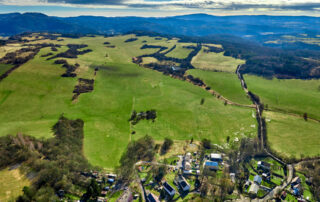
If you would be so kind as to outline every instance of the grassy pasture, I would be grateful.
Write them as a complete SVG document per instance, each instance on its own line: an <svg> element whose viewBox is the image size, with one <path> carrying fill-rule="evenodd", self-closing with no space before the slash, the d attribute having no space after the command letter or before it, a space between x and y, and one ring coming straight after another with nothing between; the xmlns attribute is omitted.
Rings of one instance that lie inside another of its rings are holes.
<svg viewBox="0 0 320 202"><path fill-rule="evenodd" d="M51 127L62 113L69 118L79 118L85 121L84 131L85 135L84 142L84 154L92 164L112 169L117 165L120 157L129 141L148 134L160 142L165 136L177 140L189 140L192 136L195 140L200 140L205 137L210 139L215 143L225 143L227 136L233 137L237 134L248 135L254 135L257 131L250 126L256 122L251 116L251 110L233 106L225 105L204 90L187 82L171 78L155 71L140 67L130 61L132 57L157 51L159 49L140 49L144 40L149 44L156 43L166 43L164 38L162 42L150 37L140 37L137 41L125 43L124 41L133 36L121 36L108 38L98 37L87 37L76 39L66 39L55 43L63 44L85 44L94 51L80 56L76 59L67 59L71 62L80 63L79 78L88 77L93 78L94 66L101 66L95 78L94 92L81 94L76 103L71 103L72 92L77 82L77 78L62 78L61 74L66 70L59 65L53 64L54 60L48 61L39 55L48 53L50 48L42 49L36 57L16 70L0 83L0 135L24 133L38 137L52 137ZM154 109L158 112L156 122L142 121L131 128L128 120L133 109L140 111ZM108 48L103 43L109 41L116 48ZM201 98L205 98L205 103L200 105ZM132 130L136 131L136 135L130 135ZM59 52L64 51L66 47L62 47Z"/></svg>
<svg viewBox="0 0 320 202"><path fill-rule="evenodd" d="M184 59L185 58L191 53L192 49L188 49L183 47L186 46L196 46L196 44L192 43L176 43L176 48L167 54L166 55L166 56L171 57Z"/></svg>
<svg viewBox="0 0 320 202"><path fill-rule="evenodd" d="M272 109L279 109L298 114L303 116L303 113L307 113L309 117L320 119L320 80L299 80L295 79L287 80L283 79L283 80L276 79L268 80L261 77L253 76L249 75L245 75L245 79L247 83L249 90L258 95L261 99L264 104L268 104L268 107Z"/></svg>
<svg viewBox="0 0 320 202"><path fill-rule="evenodd" d="M6 72L12 68L14 66L12 65L4 64L0 64L0 75L4 74Z"/></svg>
<svg viewBox="0 0 320 202"><path fill-rule="evenodd" d="M205 84L209 86L214 90L226 98L237 103L244 104L248 104L248 105L252 104L250 100L245 93L242 88L239 80L236 74L235 73L221 72L216 72L197 69L190 69L192 70L188 70L188 74L190 74L194 76L199 78L205 82Z"/></svg>
<svg viewBox="0 0 320 202"><path fill-rule="evenodd" d="M207 53L203 51L207 48L206 47L202 47L201 51L192 59L192 65L196 68L206 70L214 70L228 72L235 72L238 65L240 64L244 64L245 62L244 60L236 59L232 57L223 56L224 52L218 53L212 53L214 52Z"/></svg>
<svg viewBox="0 0 320 202"><path fill-rule="evenodd" d="M0 171L0 201L10 201L10 200L14 201L15 198L22 194L22 190L24 186L26 186L30 185L30 181L23 175L22 175L18 169L11 170L7 169L4 169Z"/></svg>
<svg viewBox="0 0 320 202"><path fill-rule="evenodd" d="M307 121L299 117L292 116L279 113L271 112L265 112L265 116L267 121L268 135L268 140L272 149L273 149L281 154L289 157L292 156L299 158L303 155L304 157L309 156L311 157L320 155L319 146L320 148L320 124L317 122L311 120Z"/></svg>

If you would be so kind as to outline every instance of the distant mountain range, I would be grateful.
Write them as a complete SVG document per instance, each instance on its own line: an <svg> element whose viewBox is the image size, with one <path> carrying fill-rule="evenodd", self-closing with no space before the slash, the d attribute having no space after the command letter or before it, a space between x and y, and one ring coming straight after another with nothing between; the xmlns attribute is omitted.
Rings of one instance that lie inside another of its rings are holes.
<svg viewBox="0 0 320 202"><path fill-rule="evenodd" d="M263 15L259 16L215 16L204 14L196 14L172 17L154 18L132 17L101 17L89 16L69 17L65 18L48 16L40 13L11 13L7 14L0 14L0 36L7 36L14 35L26 32L50 32L92 34L120 34L135 31L146 31L164 34L191 36L203 36L219 34L229 34L241 37L251 38L259 41L261 37L264 38L269 35L279 35L288 34L293 35L301 33L305 33L311 35L315 35L320 34L320 18L315 17L297 16L267 16Z"/></svg>

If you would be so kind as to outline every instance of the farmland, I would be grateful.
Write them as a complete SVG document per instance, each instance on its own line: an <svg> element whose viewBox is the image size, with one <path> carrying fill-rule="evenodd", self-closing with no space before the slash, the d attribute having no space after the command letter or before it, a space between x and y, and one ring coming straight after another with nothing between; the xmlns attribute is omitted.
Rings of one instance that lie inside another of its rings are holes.
<svg viewBox="0 0 320 202"><path fill-rule="evenodd" d="M22 133L34 136L47 138L52 137L51 128L62 113L67 117L72 119L79 118L84 120L84 152L90 163L112 170L118 163L120 157L129 141L148 134L157 140L161 140L165 137L170 137L176 140L188 140L192 138L199 140L205 137L210 139L215 143L224 143L227 136L233 137L237 135L244 136L254 136L257 129L250 127L255 123L255 119L251 116L252 110L229 105L225 106L223 102L217 99L204 90L190 83L166 76L159 72L144 68L132 63L132 57L155 52L160 49L140 49L143 43L152 44L167 44L166 39L157 40L150 37L138 37L136 41L129 42L125 41L136 36L129 35L116 37L86 37L75 39L66 38L62 41L50 40L50 42L63 45L54 54L66 51L66 44L85 44L93 51L79 56L75 59L65 59L71 64L79 63L80 67L76 71L78 78L95 78L94 89L91 93L81 94L77 100L72 101L72 92L77 82L77 78L60 77L66 70L52 61L40 56L50 52L50 48L43 48L36 57L20 67L0 83L1 112L0 117L0 135ZM157 113L157 119L153 122L144 120L133 126L128 123L132 110L144 111L154 109ZM114 46L113 48L106 46L105 41ZM99 67L96 75L94 75L94 67ZM201 98L205 99L204 105L200 105ZM35 41L29 43L39 43ZM135 131L134 135L130 134Z"/></svg>
<svg viewBox="0 0 320 202"><path fill-rule="evenodd" d="M240 64L244 64L245 62L244 60L236 59L232 57L224 56L224 52L218 53L211 52L207 53L205 51L206 47L202 47L202 49L198 54L198 55L193 58L192 63L195 68L207 70L214 70L228 72L235 72L238 65Z"/></svg>
<svg viewBox="0 0 320 202"><path fill-rule="evenodd" d="M283 80L277 79L268 80L260 77L254 76L244 76L247 83L249 90L258 95L261 99L264 104L269 106L267 107L270 109L280 110L284 111L298 114L302 116L305 112L310 118L320 119L320 110L319 106L320 102L320 93L319 88L320 84L320 80L301 80L293 79L289 80L281 79Z"/></svg>
<svg viewBox="0 0 320 202"><path fill-rule="evenodd" d="M223 96L228 99L234 102L236 102L242 104L251 104L250 100L245 93L242 88L238 78L236 74L232 73L224 72L217 72L202 70L197 69L193 69L188 71L188 74L190 74L201 79L205 82L205 84L209 86Z"/></svg>
<svg viewBox="0 0 320 202"><path fill-rule="evenodd" d="M309 156L310 157L319 156L320 136L319 132L320 128L320 124L317 122L309 120L310 121L306 121L299 117L291 116L279 113L273 112L265 112L267 122L268 130L268 140L270 143L271 148L275 150L281 154L288 157L295 157L297 158Z"/></svg>

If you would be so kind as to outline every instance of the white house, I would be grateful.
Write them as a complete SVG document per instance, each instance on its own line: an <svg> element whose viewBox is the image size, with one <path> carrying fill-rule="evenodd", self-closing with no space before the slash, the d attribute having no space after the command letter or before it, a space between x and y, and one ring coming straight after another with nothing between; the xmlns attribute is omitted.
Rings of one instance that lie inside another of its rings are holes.
<svg viewBox="0 0 320 202"><path fill-rule="evenodd" d="M180 177L179 178L178 183L180 187L183 191L189 191L190 190L190 186L188 182L187 182L183 176L182 176Z"/></svg>
<svg viewBox="0 0 320 202"><path fill-rule="evenodd" d="M166 182L164 182L163 185L164 190L165 190L168 195L173 196L175 195L175 189L170 185Z"/></svg>
<svg viewBox="0 0 320 202"><path fill-rule="evenodd" d="M221 162L222 160L222 155L217 153L211 153L210 156L210 160L213 161Z"/></svg>

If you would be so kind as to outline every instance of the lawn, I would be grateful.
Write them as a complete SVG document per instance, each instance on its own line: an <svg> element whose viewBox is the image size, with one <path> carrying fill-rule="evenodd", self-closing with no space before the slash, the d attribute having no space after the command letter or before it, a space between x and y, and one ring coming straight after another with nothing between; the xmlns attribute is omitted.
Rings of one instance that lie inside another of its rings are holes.
<svg viewBox="0 0 320 202"><path fill-rule="evenodd" d="M221 72L216 72L197 69L192 69L187 71L187 73L199 78L204 81L205 84L209 86L215 91L222 95L224 97L232 101L237 103L250 105L252 103L244 91L241 86L240 81L235 73Z"/></svg>
<svg viewBox="0 0 320 202"><path fill-rule="evenodd" d="M317 122L309 120L310 121L306 121L302 118L273 112L265 112L267 122L268 134L268 140L270 144L271 148L283 155L287 156L291 156L299 158L302 156L319 156L320 138L320 124Z"/></svg>
<svg viewBox="0 0 320 202"><path fill-rule="evenodd" d="M245 79L249 90L258 95L261 99L263 103L268 105L268 108L273 109L278 109L283 110L289 112L298 114L302 116L305 113L307 113L309 117L320 119L320 80L306 80L290 79L292 80L285 79L281 80L277 79L268 80L261 77L249 75L245 75Z"/></svg>
<svg viewBox="0 0 320 202"><path fill-rule="evenodd" d="M112 170L118 164L119 160L129 141L148 134L158 141L162 141L166 136L176 140L190 140L192 136L195 141L207 138L218 144L225 143L227 136L233 137L237 132L246 135L253 135L257 131L250 126L257 121L251 116L252 110L228 105L220 101L204 90L187 82L172 78L155 71L141 67L131 62L132 57L157 51L159 49L140 49L144 40L148 43L167 43L165 38L160 41L150 37L140 37L137 41L125 43L126 39L134 36L105 37L87 37L76 39L66 39L54 43L67 44L85 44L94 51L80 56L76 59L67 59L73 63L80 63L78 78L95 78L94 92L81 94L76 103L71 102L73 88L77 83L77 78L62 78L61 74L66 71L59 65L55 65L53 60L48 61L40 55L50 52L49 48L42 49L35 58L17 69L7 78L0 83L0 135L23 133L38 137L52 138L51 128L62 113L69 118L79 118L84 120L84 154L92 164ZM157 110L157 117L154 123L150 121L143 120L130 129L129 119L133 109L139 112L153 109ZM107 48L103 43L109 41L116 48ZM103 65L94 77L93 73L94 67ZM202 97L206 100L204 104L200 105ZM136 135L131 135L132 130L136 131ZM58 50L63 52L65 46Z"/></svg>
<svg viewBox="0 0 320 202"><path fill-rule="evenodd" d="M204 52L204 51L206 47L202 47L201 51L192 59L192 64L195 68L207 70L214 70L228 72L235 72L238 65L240 64L244 64L245 62L244 60L236 59L232 57L224 56L224 52L218 53L211 52L209 53Z"/></svg>
<svg viewBox="0 0 320 202"><path fill-rule="evenodd" d="M6 201L13 200L17 197L22 194L22 190L24 186L29 186L30 182L24 175L20 173L19 169L10 170L8 169L4 169L0 171L0 201Z"/></svg>

